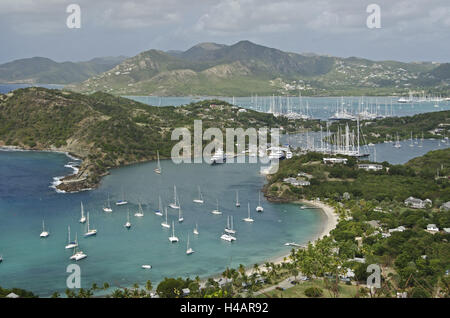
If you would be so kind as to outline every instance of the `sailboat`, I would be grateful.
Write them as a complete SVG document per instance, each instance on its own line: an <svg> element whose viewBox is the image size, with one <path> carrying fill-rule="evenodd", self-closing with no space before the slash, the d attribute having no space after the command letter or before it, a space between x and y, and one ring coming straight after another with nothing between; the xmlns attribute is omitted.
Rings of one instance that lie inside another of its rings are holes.
<svg viewBox="0 0 450 318"><path fill-rule="evenodd" d="M227 225L224 231L227 233L231 234L235 234L236 232L233 228L233 216L228 216L227 219ZM231 218L231 223L230 221Z"/></svg>
<svg viewBox="0 0 450 318"><path fill-rule="evenodd" d="M75 247L74 250L74 252L72 256L70 256L70 259L73 260L78 261L83 259L87 257L87 253L86 255L83 251L77 249L77 247Z"/></svg>
<svg viewBox="0 0 450 318"><path fill-rule="evenodd" d="M413 135L411 131L410 145L410 147L414 147L413 139Z"/></svg>
<svg viewBox="0 0 450 318"><path fill-rule="evenodd" d="M396 142L394 146L396 148L401 148L401 143L400 145L398 133L397 134L397 138Z"/></svg>
<svg viewBox="0 0 450 318"><path fill-rule="evenodd" d="M117 201L116 204L118 206L124 205L128 204L128 201L126 201L125 196L123 189L122 190L122 199Z"/></svg>
<svg viewBox="0 0 450 318"><path fill-rule="evenodd" d="M130 213L129 215L129 209L127 212L127 221L124 226L125 227L128 229L132 228L131 227L130 219L129 217Z"/></svg>
<svg viewBox="0 0 450 318"><path fill-rule="evenodd" d="M248 222L254 222L254 221L250 216L250 205L248 202L248 217L243 219L243 221Z"/></svg>
<svg viewBox="0 0 450 318"><path fill-rule="evenodd" d="M45 224L43 219L42 224L42 231L40 235L40 238L47 238L49 236L49 232L45 230Z"/></svg>
<svg viewBox="0 0 450 318"><path fill-rule="evenodd" d="M240 207L239 196L238 190L236 190L236 202L235 206L238 207Z"/></svg>
<svg viewBox="0 0 450 318"><path fill-rule="evenodd" d="M111 207L110 202L109 193L108 195L108 199L106 204L103 208L103 211L109 213L111 213L113 211Z"/></svg>
<svg viewBox="0 0 450 318"><path fill-rule="evenodd" d="M71 241L70 228L70 226L68 226L68 244L64 247L67 249L69 249L74 248L78 246L77 239L76 237L75 240L76 241Z"/></svg>
<svg viewBox="0 0 450 318"><path fill-rule="evenodd" d="M178 237L175 236L174 227L174 223L172 220L172 236L169 237L169 241L172 243L174 243L179 241Z"/></svg>
<svg viewBox="0 0 450 318"><path fill-rule="evenodd" d="M161 223L162 227L169 228L170 228L170 224L168 224L167 215L167 208L165 208L165 221Z"/></svg>
<svg viewBox="0 0 450 318"><path fill-rule="evenodd" d="M85 223L86 221L86 217L84 215L84 209L82 201L81 203L81 217L79 221L81 223Z"/></svg>
<svg viewBox="0 0 450 318"><path fill-rule="evenodd" d="M97 230L95 229L90 229L89 212L87 212L87 230L85 234L84 235L85 237L94 236L97 234Z"/></svg>
<svg viewBox="0 0 450 318"><path fill-rule="evenodd" d="M159 196L158 201L159 201L159 205L157 211L156 209L155 214L159 216L163 216L162 211L162 207L161 196Z"/></svg>
<svg viewBox="0 0 450 318"><path fill-rule="evenodd" d="M198 226L197 222L196 225L193 231L193 232L195 235L199 235Z"/></svg>
<svg viewBox="0 0 450 318"><path fill-rule="evenodd" d="M187 247L186 254L189 255L190 255L194 253L194 251L191 247L190 249L189 242L189 233L188 235L187 243Z"/></svg>
<svg viewBox="0 0 450 318"><path fill-rule="evenodd" d="M259 202L257 208L256 206L256 211L259 212L263 212L264 210L261 204L260 192L259 195Z"/></svg>
<svg viewBox="0 0 450 318"><path fill-rule="evenodd" d="M169 204L169 207L173 209L179 209L177 196L176 187L174 184L174 202Z"/></svg>
<svg viewBox="0 0 450 318"><path fill-rule="evenodd" d="M423 142L424 138L423 135L423 131L422 133L422 138L420 140L420 144L417 146L420 148L424 147L423 146Z"/></svg>
<svg viewBox="0 0 450 318"><path fill-rule="evenodd" d="M211 212L211 213L216 215L220 215L223 213L219 210L219 206L218 199L217 200L217 204L216 209Z"/></svg>
<svg viewBox="0 0 450 318"><path fill-rule="evenodd" d="M184 221L183 215L182 212L181 205L179 205L179 211L178 222L180 223Z"/></svg>
<svg viewBox="0 0 450 318"><path fill-rule="evenodd" d="M200 186L198 186L199 197L198 199L194 199L193 202L196 203L203 204L204 202L201 190L200 191Z"/></svg>
<svg viewBox="0 0 450 318"><path fill-rule="evenodd" d="M160 160L159 155L159 151L157 151L157 166L154 170L155 173L160 174L161 174L162 170L161 172Z"/></svg>
<svg viewBox="0 0 450 318"><path fill-rule="evenodd" d="M134 216L139 217L143 217L144 215L143 209L142 208L141 203L138 204L139 208L138 212L135 213Z"/></svg>

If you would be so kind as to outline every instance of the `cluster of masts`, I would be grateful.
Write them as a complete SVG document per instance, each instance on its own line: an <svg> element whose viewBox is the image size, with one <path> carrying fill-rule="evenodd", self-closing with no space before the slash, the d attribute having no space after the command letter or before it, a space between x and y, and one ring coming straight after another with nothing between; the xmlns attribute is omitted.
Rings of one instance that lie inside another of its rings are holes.
<svg viewBox="0 0 450 318"><path fill-rule="evenodd" d="M410 91L408 97L403 97L399 98L397 102L400 103L412 103L433 102L437 102L437 103L445 101L450 99L442 98L442 95L426 95L424 91L416 96Z"/></svg>
<svg viewBox="0 0 450 318"><path fill-rule="evenodd" d="M258 97L258 95L251 95L251 99L250 104L244 105L247 107L254 110L267 113L271 113L275 116L282 116L286 117L290 119L302 119L304 120L312 118L310 114L309 106L308 102L304 103L300 92L299 97L291 96L274 96L276 95L262 97ZM232 105L236 105L234 96L231 101ZM296 99L298 99L298 103L295 103Z"/></svg>
<svg viewBox="0 0 450 318"><path fill-rule="evenodd" d="M348 122L345 125L344 131L339 125L335 134L331 134L329 130L329 125L327 122L327 128L326 135L329 139L328 142L324 142L323 129L320 130L320 145L316 145L315 137L306 133L306 145L305 150L310 151L333 155L343 155L357 157L365 157L369 155L368 150L362 151L361 148L362 148L360 141L362 135L360 132L359 120L357 120L356 130L350 130ZM362 146L365 148L368 146Z"/></svg>
<svg viewBox="0 0 450 318"><path fill-rule="evenodd" d="M77 232L73 241L72 239L70 226L68 226L68 242L64 249L72 249L73 253L69 260L80 261L88 256L81 249L80 251ZM236 241L233 216L227 216L227 224L224 230L223 234L221 234L220 239L230 242ZM86 230L83 236L88 237L97 235L97 230L91 227L90 223L89 212L85 213L83 204L81 201L81 214L79 222L83 224L86 223ZM165 220L160 224L164 228L173 229L168 239L172 243L178 243L179 239L175 234L175 223L172 219L171 225L168 221L168 210L166 206L164 209L165 215ZM176 185L174 185L174 200L167 207L178 211L178 222L182 223L184 219L179 198L177 194ZM203 196L200 187L198 187L198 197L192 200L196 204L204 204ZM49 237L50 233L45 227L45 222L43 219L42 224L42 231L39 237L44 239ZM163 208L160 195L158 201L158 208L154 214L163 218ZM112 213L113 211L110 204L109 195L106 203L103 207L104 213ZM140 218L144 217L144 212L141 203L139 203L137 212L133 216ZM253 223L255 219L251 218L250 209L250 203L248 203L248 212L247 217L241 219L245 222ZM122 191L123 197L115 203L118 207L129 204ZM222 215L222 212L219 208L219 201L216 199L216 208L210 212L214 215ZM128 208L127 215L127 220L124 226L127 229L131 229L132 225L130 221L130 213ZM188 234L186 254L190 255L195 252L190 246ZM261 204L261 197L259 193L259 202L256 208L257 213L265 211ZM236 189L236 200L235 205L238 209L241 205L239 199L239 193ZM193 232L194 235L199 235L198 225L196 222ZM141 265L145 269L150 269L151 265Z"/></svg>
<svg viewBox="0 0 450 318"><path fill-rule="evenodd" d="M369 120L380 119L394 116L393 103L391 98L390 104L384 102L384 113L380 103L379 104L378 99L375 99L375 103L371 103L370 100L365 101L364 97L360 97L358 101L358 106L355 113L350 110L348 110L347 106L351 106L351 103L345 103L343 97L341 97L341 101L336 104L336 112L328 119L333 120L350 120L354 121L358 120Z"/></svg>

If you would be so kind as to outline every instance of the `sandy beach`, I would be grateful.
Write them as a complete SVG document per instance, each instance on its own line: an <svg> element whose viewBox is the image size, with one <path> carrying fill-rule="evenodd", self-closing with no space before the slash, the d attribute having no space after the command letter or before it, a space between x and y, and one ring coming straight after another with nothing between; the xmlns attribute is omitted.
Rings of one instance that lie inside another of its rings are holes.
<svg viewBox="0 0 450 318"><path fill-rule="evenodd" d="M324 215L324 219L321 223L321 228L319 232L310 240L313 242L326 236L329 235L332 230L337 227L338 221L338 216L335 212L334 208L320 201L300 200L302 201L297 201L292 203L309 205L322 211ZM279 264L285 261L285 259L289 262L288 258L290 254L287 254L282 256L271 259L269 261L274 263ZM251 273L251 270L248 271Z"/></svg>

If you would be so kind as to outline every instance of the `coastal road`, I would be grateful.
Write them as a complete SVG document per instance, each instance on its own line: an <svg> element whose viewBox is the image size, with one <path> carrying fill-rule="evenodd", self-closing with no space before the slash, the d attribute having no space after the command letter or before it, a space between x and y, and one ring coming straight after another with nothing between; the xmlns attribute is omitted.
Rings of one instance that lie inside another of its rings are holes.
<svg viewBox="0 0 450 318"><path fill-rule="evenodd" d="M278 287L280 287L284 289L285 289L295 286L290 283L292 280L296 280L294 276L291 276L275 285L271 286L256 292L255 295L259 295L273 290Z"/></svg>

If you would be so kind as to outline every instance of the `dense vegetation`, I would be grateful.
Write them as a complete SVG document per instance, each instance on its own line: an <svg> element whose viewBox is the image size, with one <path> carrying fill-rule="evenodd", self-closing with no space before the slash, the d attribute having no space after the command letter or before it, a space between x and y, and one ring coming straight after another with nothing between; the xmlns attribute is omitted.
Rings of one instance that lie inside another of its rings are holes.
<svg viewBox="0 0 450 318"><path fill-rule="evenodd" d="M16 288L9 289L5 289L0 286L0 298L4 298L10 294L12 293L20 297L21 298L37 298L37 296L33 294L34 293L22 289Z"/></svg>
<svg viewBox="0 0 450 318"><path fill-rule="evenodd" d="M449 167L450 148L434 151L424 156L412 160L404 165L392 165L386 162L382 163L384 168L376 172L370 172L357 168L355 158L348 158L348 164L330 165L324 165L322 162L323 154L310 153L287 160L281 163L279 171L270 177L270 181L265 187L266 194L270 199L291 201L306 198L312 199L318 197L339 200L347 193L353 198L369 200L402 202L410 196L423 199L430 198L437 207L442 203L450 200L450 183L447 178L435 179L438 170L440 176L450 175ZM297 187L283 183L283 179L289 177L297 177L298 172L304 172L312 176L310 180L311 185L306 187Z"/></svg>

